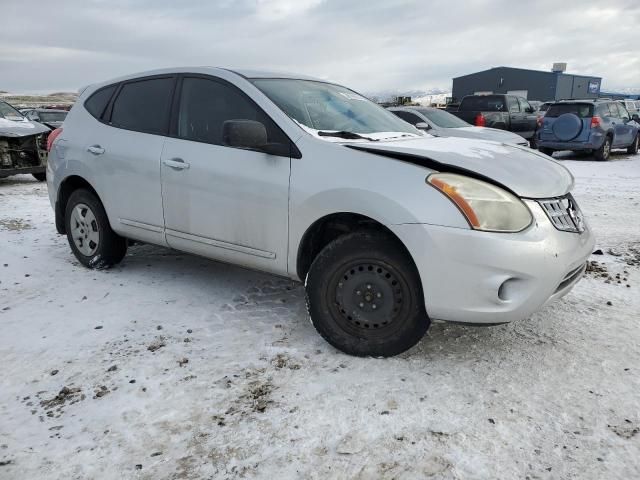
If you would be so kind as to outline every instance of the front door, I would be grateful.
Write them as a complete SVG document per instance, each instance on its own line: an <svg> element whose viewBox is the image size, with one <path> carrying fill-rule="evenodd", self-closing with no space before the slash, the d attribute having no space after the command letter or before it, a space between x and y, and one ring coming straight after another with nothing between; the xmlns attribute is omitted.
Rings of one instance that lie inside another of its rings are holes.
<svg viewBox="0 0 640 480"><path fill-rule="evenodd" d="M290 157L278 156L256 151L225 146L223 135L223 123L228 120L248 119L262 122L266 127L269 143L288 143L288 138L254 102L234 86L222 80L211 77L186 76L179 81L177 106L173 128L173 138L167 138L163 148L161 169L163 205L167 243L172 247L217 259L286 275L288 240L288 210Z"/></svg>

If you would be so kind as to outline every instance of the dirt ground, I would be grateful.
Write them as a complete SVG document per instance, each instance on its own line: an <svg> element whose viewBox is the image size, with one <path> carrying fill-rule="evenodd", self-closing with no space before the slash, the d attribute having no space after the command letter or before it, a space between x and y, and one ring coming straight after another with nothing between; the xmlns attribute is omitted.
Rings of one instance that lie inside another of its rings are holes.
<svg viewBox="0 0 640 480"><path fill-rule="evenodd" d="M640 156L615 155L611 162L599 163L589 157L559 156L576 177L575 196L599 239L587 275L569 295L523 321L485 329L437 323L417 347L398 357L384 360L352 358L334 350L318 336L308 321L300 284L152 246L134 246L120 266L104 271L88 271L73 258L65 238L56 234L45 185L25 175L0 180L0 479L171 478L456 479L640 479Z"/></svg>

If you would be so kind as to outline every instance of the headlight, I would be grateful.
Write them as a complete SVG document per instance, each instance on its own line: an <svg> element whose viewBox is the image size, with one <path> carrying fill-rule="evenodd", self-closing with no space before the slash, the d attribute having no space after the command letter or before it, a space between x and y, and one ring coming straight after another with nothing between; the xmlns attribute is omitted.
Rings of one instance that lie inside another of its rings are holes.
<svg viewBox="0 0 640 480"><path fill-rule="evenodd" d="M426 178L427 182L439 190L445 195L456 205L466 218L472 228L477 230L503 232L518 232L529 226L532 221L532 216L529 210L521 200L512 194L489 183L461 175L445 173L435 173Z"/></svg>

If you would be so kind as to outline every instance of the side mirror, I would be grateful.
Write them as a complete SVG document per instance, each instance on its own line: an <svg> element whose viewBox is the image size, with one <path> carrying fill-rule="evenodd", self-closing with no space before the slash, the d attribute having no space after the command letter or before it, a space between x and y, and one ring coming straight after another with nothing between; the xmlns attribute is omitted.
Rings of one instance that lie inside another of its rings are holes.
<svg viewBox="0 0 640 480"><path fill-rule="evenodd" d="M632 120L636 122L636 123L640 123L640 116L637 114L633 114L632 116Z"/></svg>
<svg viewBox="0 0 640 480"><path fill-rule="evenodd" d="M243 119L241 120L228 120L223 123L223 141L224 145L232 147L261 151L268 154L282 156L291 156L290 145L278 143L269 143L266 128L261 122Z"/></svg>
<svg viewBox="0 0 640 480"><path fill-rule="evenodd" d="M415 124L415 127L419 129L424 130L426 131L431 129L432 127L428 123L424 122L419 122Z"/></svg>
<svg viewBox="0 0 640 480"><path fill-rule="evenodd" d="M534 113L535 111L535 109L534 108L530 106L531 107L527 107L526 112L529 113Z"/></svg>
<svg viewBox="0 0 640 480"><path fill-rule="evenodd" d="M258 149L267 143L268 140L265 126L261 122L250 120L228 120L223 123L223 143L228 146L242 148Z"/></svg>

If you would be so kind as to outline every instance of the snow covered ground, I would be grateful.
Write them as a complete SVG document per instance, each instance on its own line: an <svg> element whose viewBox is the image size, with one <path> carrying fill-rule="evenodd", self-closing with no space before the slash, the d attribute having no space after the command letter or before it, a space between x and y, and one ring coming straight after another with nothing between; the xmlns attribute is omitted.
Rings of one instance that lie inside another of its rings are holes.
<svg viewBox="0 0 640 480"><path fill-rule="evenodd" d="M324 344L307 320L301 286L282 279L150 246L132 247L124 263L108 271L90 271L78 265L63 237L56 235L45 186L24 175L0 180L0 479L157 478L560 479L640 479L640 158L617 153L609 163L595 163L590 157L564 156L562 161L576 176L575 195L595 231L603 255L593 255L593 269L568 296L524 321L487 329L435 323L419 346L396 359L353 359Z"/></svg>

